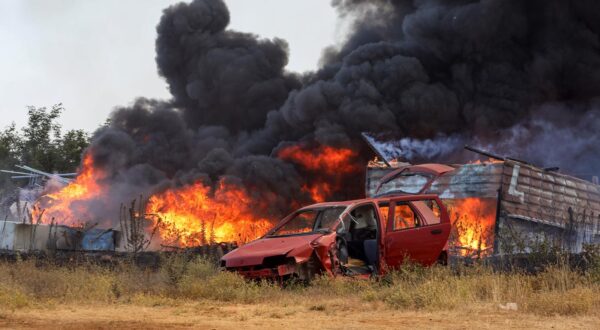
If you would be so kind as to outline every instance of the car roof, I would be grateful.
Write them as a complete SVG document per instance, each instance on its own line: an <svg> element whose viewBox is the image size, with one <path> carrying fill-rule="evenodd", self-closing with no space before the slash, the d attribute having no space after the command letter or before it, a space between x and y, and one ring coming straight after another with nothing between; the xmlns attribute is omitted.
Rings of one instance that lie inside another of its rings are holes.
<svg viewBox="0 0 600 330"><path fill-rule="evenodd" d="M376 197L342 201L325 202L308 205L299 209L300 210L315 209L319 208L334 207L345 207L352 206L367 202L379 203L380 202L387 202L391 199L406 198L410 198L410 200L414 200L420 198L428 199L437 197L437 195L431 194L407 194L393 193L393 194Z"/></svg>
<svg viewBox="0 0 600 330"><path fill-rule="evenodd" d="M305 209L309 209L329 207L346 207L356 205L362 203L368 202L372 202L377 203L377 202L385 200L385 201L389 200L390 196L384 196L386 197L369 198L359 199L344 201L340 201L326 202L318 203L306 206L300 209L301 210Z"/></svg>

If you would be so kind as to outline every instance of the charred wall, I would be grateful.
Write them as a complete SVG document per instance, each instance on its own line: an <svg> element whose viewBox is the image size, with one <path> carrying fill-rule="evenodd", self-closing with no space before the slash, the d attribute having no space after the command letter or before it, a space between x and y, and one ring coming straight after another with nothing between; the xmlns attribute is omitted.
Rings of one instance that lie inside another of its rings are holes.
<svg viewBox="0 0 600 330"><path fill-rule="evenodd" d="M504 162L501 185L497 231L504 240L497 240L496 245L497 253L514 252L528 252L538 244L545 242L560 246L574 252L581 252L583 244L600 243L600 186L580 179L559 173L551 172L529 165L509 160Z"/></svg>

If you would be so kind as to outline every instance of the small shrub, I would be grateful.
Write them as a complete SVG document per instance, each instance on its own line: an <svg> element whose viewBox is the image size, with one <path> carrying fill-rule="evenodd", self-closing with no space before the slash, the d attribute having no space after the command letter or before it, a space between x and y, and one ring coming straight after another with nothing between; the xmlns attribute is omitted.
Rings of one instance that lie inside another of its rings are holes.
<svg viewBox="0 0 600 330"><path fill-rule="evenodd" d="M0 285L0 306L2 306L2 309L6 309L13 310L21 308L31 306L30 298L20 290L16 288L8 288Z"/></svg>
<svg viewBox="0 0 600 330"><path fill-rule="evenodd" d="M325 305L320 304L318 305L314 305L309 308L310 311L325 311L326 308Z"/></svg>

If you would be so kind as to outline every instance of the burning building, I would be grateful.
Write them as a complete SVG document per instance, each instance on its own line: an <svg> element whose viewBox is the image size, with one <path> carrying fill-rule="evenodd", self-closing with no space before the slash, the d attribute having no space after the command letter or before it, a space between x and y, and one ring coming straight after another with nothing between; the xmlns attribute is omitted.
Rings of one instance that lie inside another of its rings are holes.
<svg viewBox="0 0 600 330"><path fill-rule="evenodd" d="M574 253L581 252L585 244L600 244L600 185L571 176L555 172L556 169L543 169L524 162L512 159L494 159L489 161L455 165L429 164L413 165L402 163L385 164L381 161L370 162L366 176L366 196L374 196L390 193L431 193L439 195L449 208L453 229L449 243L449 253L460 256L481 257L506 254L531 252L541 245L555 246Z"/></svg>

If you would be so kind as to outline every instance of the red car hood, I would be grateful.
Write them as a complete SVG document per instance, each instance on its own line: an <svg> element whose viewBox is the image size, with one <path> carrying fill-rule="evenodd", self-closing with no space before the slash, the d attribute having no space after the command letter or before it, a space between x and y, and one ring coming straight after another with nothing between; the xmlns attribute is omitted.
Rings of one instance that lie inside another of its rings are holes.
<svg viewBox="0 0 600 330"><path fill-rule="evenodd" d="M289 256L294 257L296 252L302 254L307 250L311 251L310 242L322 236L322 234L305 235L282 237L263 238L244 245L234 250L227 254L222 258L226 263L225 267L236 267L260 265L265 257L281 255L286 255L291 252Z"/></svg>

